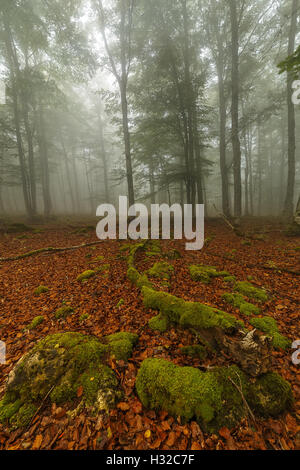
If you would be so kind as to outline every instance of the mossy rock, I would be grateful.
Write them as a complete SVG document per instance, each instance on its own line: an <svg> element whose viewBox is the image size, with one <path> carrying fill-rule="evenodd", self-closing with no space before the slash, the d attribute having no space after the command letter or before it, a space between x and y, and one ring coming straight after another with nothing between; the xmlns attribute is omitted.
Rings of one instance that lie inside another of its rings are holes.
<svg viewBox="0 0 300 470"><path fill-rule="evenodd" d="M48 393L50 401L57 404L69 403L76 399L78 389L82 387L82 402L85 406L92 407L95 412L107 411L121 398L121 394L116 376L112 370L105 363L106 359L111 356L125 360L130 357L134 345L137 341L137 335L125 332L103 338L103 342L94 337L84 335L77 333L65 333L50 335L37 343L34 348L19 361L9 375L5 394L0 404L0 422L16 427L27 425L37 408Z"/></svg>
<svg viewBox="0 0 300 470"><path fill-rule="evenodd" d="M210 283L213 278L222 277L227 277L231 274L225 271L218 271L216 267L211 266L197 265L193 265L189 267L190 273L192 280L196 281L200 281L206 284Z"/></svg>
<svg viewBox="0 0 300 470"><path fill-rule="evenodd" d="M49 290L49 288L45 286L42 285L40 286L39 287L35 289L34 294L38 296L44 293L47 293Z"/></svg>
<svg viewBox="0 0 300 470"><path fill-rule="evenodd" d="M152 277L164 280L169 280L171 275L174 271L174 267L171 265L165 262L156 262L153 267L148 270L147 273L150 277Z"/></svg>
<svg viewBox="0 0 300 470"><path fill-rule="evenodd" d="M28 328L29 330L33 330L34 329L42 323L43 323L44 319L44 317L42 316L39 316L35 317L29 325Z"/></svg>
<svg viewBox="0 0 300 470"><path fill-rule="evenodd" d="M241 294L251 299L262 302L267 302L269 298L268 295L264 289L261 289L256 287L252 284L246 281L238 281L235 286L235 290Z"/></svg>
<svg viewBox="0 0 300 470"><path fill-rule="evenodd" d="M264 416L276 416L291 406L292 400L291 386L276 374L267 374L259 379L258 383L252 383L242 371L236 366L217 368L210 371L204 372L192 367L180 367L162 359L155 359L151 358L143 361L138 373L136 381L136 387L139 398L145 407L150 409L167 411L171 416L180 417L184 423L194 418L198 421L203 430L211 432L216 432L223 426L230 428L238 424L247 414L243 399L240 393L231 381L242 386L244 396L252 409ZM275 386L276 383L282 386L277 390ZM259 397L257 405L255 400L259 393Z"/></svg>
<svg viewBox="0 0 300 470"><path fill-rule="evenodd" d="M95 276L96 272L93 270L86 270L77 277L77 281L82 282L84 282L91 278Z"/></svg>
<svg viewBox="0 0 300 470"><path fill-rule="evenodd" d="M291 341L284 336L280 334L277 324L274 318L266 316L262 318L254 318L250 320L250 324L259 330L260 330L273 338L272 345L277 349L281 349L285 350L291 347Z"/></svg>
<svg viewBox="0 0 300 470"><path fill-rule="evenodd" d="M204 346L200 345L193 345L189 346L185 346L180 348L180 353L184 355L189 356L193 358L205 359L207 356L207 350Z"/></svg>
<svg viewBox="0 0 300 470"><path fill-rule="evenodd" d="M255 315L259 315L261 313L260 309L256 306L250 303L245 301L244 297L240 294L232 293L226 293L222 295L222 299L226 301L228 303L239 309L242 314L249 316Z"/></svg>
<svg viewBox="0 0 300 470"><path fill-rule="evenodd" d="M143 300L145 307L160 311L160 314L166 318L163 322L162 317L155 320L150 320L151 327L158 323L164 325L171 323L176 324L184 328L203 329L218 327L225 331L230 332L244 326L243 322L239 321L233 316L227 313L212 307L196 302L188 302L167 293L155 291L147 287L143 287L142 292Z"/></svg>
<svg viewBox="0 0 300 470"><path fill-rule="evenodd" d="M66 318L74 313L74 309L70 306L62 306L62 307L58 309L55 313L55 318L59 320L60 319L66 319Z"/></svg>

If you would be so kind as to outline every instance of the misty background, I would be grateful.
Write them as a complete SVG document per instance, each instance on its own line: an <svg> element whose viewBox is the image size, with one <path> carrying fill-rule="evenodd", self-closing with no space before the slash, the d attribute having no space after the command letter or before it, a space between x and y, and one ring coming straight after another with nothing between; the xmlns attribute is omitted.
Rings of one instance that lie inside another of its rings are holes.
<svg viewBox="0 0 300 470"><path fill-rule="evenodd" d="M128 195L130 203L205 203L207 215L214 216L221 212L227 216L291 216L300 195L299 158L299 127L300 107L292 104L292 81L298 78L289 73L280 73L279 64L295 51L299 42L299 20L300 0L267 1L215 0L0 0L0 78L5 85L6 99L0 106L0 216L25 215L31 220L69 214L95 216L97 206L103 203L117 204L119 195Z"/></svg>

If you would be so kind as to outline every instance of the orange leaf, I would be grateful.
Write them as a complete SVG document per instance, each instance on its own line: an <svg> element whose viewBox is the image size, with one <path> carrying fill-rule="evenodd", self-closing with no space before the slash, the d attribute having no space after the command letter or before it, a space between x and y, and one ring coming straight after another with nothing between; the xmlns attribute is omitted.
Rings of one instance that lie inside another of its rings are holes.
<svg viewBox="0 0 300 470"><path fill-rule="evenodd" d="M80 398L83 394L83 386L79 386L77 390L77 397Z"/></svg>
<svg viewBox="0 0 300 470"><path fill-rule="evenodd" d="M120 404L119 402L117 406L120 410L125 411L126 411L130 409L130 405L129 407L128 403L124 402L120 402Z"/></svg>

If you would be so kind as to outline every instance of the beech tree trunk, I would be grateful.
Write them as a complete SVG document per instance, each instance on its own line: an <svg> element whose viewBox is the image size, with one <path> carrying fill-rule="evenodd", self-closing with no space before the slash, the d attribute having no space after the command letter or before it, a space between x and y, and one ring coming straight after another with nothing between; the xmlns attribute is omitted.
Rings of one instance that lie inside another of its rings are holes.
<svg viewBox="0 0 300 470"><path fill-rule="evenodd" d="M232 72L231 76L232 84L232 106L231 110L232 122L232 138L233 158L234 180L234 213L235 217L241 217L242 213L242 194L241 171L241 152L239 134L239 31L236 0L229 0L231 17L232 43Z"/></svg>
<svg viewBox="0 0 300 470"><path fill-rule="evenodd" d="M288 72L287 77L287 95L288 117L288 172L287 189L284 210L285 215L289 218L293 217L295 182L295 166L296 165L295 158L296 146L295 131L295 108L292 99L292 85L294 78L293 72ZM297 13L299 5L299 0L293 0L292 5L292 15L289 38L288 51L288 56L292 55L295 49L295 40L297 32L297 23L298 15Z"/></svg>

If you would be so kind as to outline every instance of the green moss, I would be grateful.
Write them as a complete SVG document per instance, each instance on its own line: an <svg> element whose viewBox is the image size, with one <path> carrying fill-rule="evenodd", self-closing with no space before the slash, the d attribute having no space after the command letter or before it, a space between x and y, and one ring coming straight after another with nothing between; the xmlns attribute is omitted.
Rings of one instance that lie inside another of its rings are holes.
<svg viewBox="0 0 300 470"><path fill-rule="evenodd" d="M262 318L254 318L250 320L250 324L268 335L273 337L272 345L277 349L283 349L285 350L291 347L291 341L287 338L279 333L278 327L276 321L272 317L266 316Z"/></svg>
<svg viewBox="0 0 300 470"><path fill-rule="evenodd" d="M244 325L234 317L215 308L195 302L188 302L164 292L157 292L145 286L142 290L143 299L145 307L160 311L161 314L167 318L170 323L178 324L185 328L204 329L209 328L218 327L226 331L231 331Z"/></svg>
<svg viewBox="0 0 300 470"><path fill-rule="evenodd" d="M189 346L185 346L181 348L180 349L181 354L189 356L194 358L205 359L207 356L207 351L205 347L201 345L193 345Z"/></svg>
<svg viewBox="0 0 300 470"><path fill-rule="evenodd" d="M160 333L166 332L169 326L169 322L168 317L162 314L160 314L150 319L148 323L149 326L152 330L162 332Z"/></svg>
<svg viewBox="0 0 300 470"><path fill-rule="evenodd" d="M216 267L211 266L197 265L193 265L189 267L190 273L192 280L196 281L200 281L207 284L214 278L221 277L227 277L231 274L225 271L218 271Z"/></svg>
<svg viewBox="0 0 300 470"><path fill-rule="evenodd" d="M164 279L168 280L170 279L170 275L174 272L174 267L171 265L165 262L156 262L153 267L148 270L147 273L150 277L152 277L160 279Z"/></svg>
<svg viewBox="0 0 300 470"><path fill-rule="evenodd" d="M181 253L177 250L176 249L172 249L168 251L165 255L166 258L170 260L174 260L182 258L182 257Z"/></svg>
<svg viewBox="0 0 300 470"><path fill-rule="evenodd" d="M42 316L38 316L34 318L28 327L29 330L35 329L38 326L42 323L43 323L44 319L44 317Z"/></svg>
<svg viewBox="0 0 300 470"><path fill-rule="evenodd" d="M79 317L79 321L81 322L85 322L84 321L90 318L90 315L88 314L83 314Z"/></svg>
<svg viewBox="0 0 300 470"><path fill-rule="evenodd" d="M270 372L259 377L256 381L251 391L249 398L249 403L252 409L257 413L263 416L271 416L275 417L279 415L287 409L291 407L294 401L291 387L289 383L276 373Z"/></svg>
<svg viewBox="0 0 300 470"><path fill-rule="evenodd" d="M140 274L137 270L137 269L133 267L129 267L128 271L127 272L127 278L135 285L139 288L141 289L145 286L152 288L152 284L148 279L146 274Z"/></svg>
<svg viewBox="0 0 300 470"><path fill-rule="evenodd" d="M249 316L254 315L252 314L257 315L261 313L260 309L256 306L252 304L245 301L244 297L240 294L232 293L234 294L228 293L226 293L222 295L222 299L226 301L228 303L239 309L242 314Z"/></svg>
<svg viewBox="0 0 300 470"><path fill-rule="evenodd" d="M124 304L124 299L120 299L116 307L119 308Z"/></svg>
<svg viewBox="0 0 300 470"><path fill-rule="evenodd" d="M268 296L265 290L258 288L257 288L250 283L246 281L236 282L235 289L236 291L244 295L249 298L259 301L264 302L268 301Z"/></svg>
<svg viewBox="0 0 300 470"><path fill-rule="evenodd" d="M15 427L26 425L31 418L39 404L51 389L50 400L58 404L69 402L77 398L78 387L83 386L83 403L88 406L93 406L97 411L109 409L121 396L117 380L113 372L105 363L106 359L113 355L118 359L128 360L138 339L137 335L130 333L122 332L103 338L102 342L95 338L77 333L65 333L50 335L37 343L32 350L19 361L9 376L5 395L0 404L0 422L9 422Z"/></svg>
<svg viewBox="0 0 300 470"><path fill-rule="evenodd" d="M77 277L77 281L84 282L91 278L92 277L94 277L96 273L94 270L86 270Z"/></svg>
<svg viewBox="0 0 300 470"><path fill-rule="evenodd" d="M142 364L136 379L136 387L139 398L146 408L158 410L164 410L174 417L180 416L184 422L195 418L205 431L215 432L223 426L230 428L236 425L247 413L241 394L234 385L232 381L242 387L243 394L248 403L254 403L256 394L260 391L261 395L256 409L265 415L277 415L290 406L291 400L291 389L288 383L275 374L270 383L270 376L259 379L257 383L250 382L242 371L236 366L217 368L207 372L203 372L198 369L190 367L180 367L161 359L146 359ZM271 405L275 398L277 406ZM276 384L281 385L276 391Z"/></svg>
<svg viewBox="0 0 300 470"><path fill-rule="evenodd" d="M136 334L125 332L120 332L108 336L104 338L104 341L107 342L109 354L114 356L118 360L122 360L127 361L132 353L133 347L137 344L138 340L138 335Z"/></svg>
<svg viewBox="0 0 300 470"><path fill-rule="evenodd" d="M74 313L74 309L70 306L64 306L60 308L55 312L55 318L58 319L64 319L73 314Z"/></svg>
<svg viewBox="0 0 300 470"><path fill-rule="evenodd" d="M234 276L225 276L223 280L224 280L224 282L231 284L233 284L234 285L236 281L236 277Z"/></svg>
<svg viewBox="0 0 300 470"><path fill-rule="evenodd" d="M251 246L252 244L250 240L246 239L244 240L242 240L241 245L244 246Z"/></svg>
<svg viewBox="0 0 300 470"><path fill-rule="evenodd" d="M35 289L34 294L37 295L42 295L40 294L45 293L49 291L49 288L45 286L41 286L43 285L39 286L39 287Z"/></svg>
<svg viewBox="0 0 300 470"><path fill-rule="evenodd" d="M95 257L92 261L95 262L99 262L104 260L104 256L99 256Z"/></svg>
<svg viewBox="0 0 300 470"><path fill-rule="evenodd" d="M14 428L20 428L28 426L30 423L37 410L37 408L34 404L30 403L26 404L23 404L20 408L18 412L11 417L10 421L10 425Z"/></svg>
<svg viewBox="0 0 300 470"><path fill-rule="evenodd" d="M18 399L12 402L9 402L5 397L4 399L0 401L0 423L4 423L11 419L11 417L15 415L19 410L22 405L22 400Z"/></svg>

